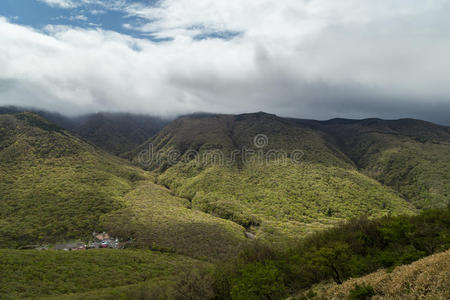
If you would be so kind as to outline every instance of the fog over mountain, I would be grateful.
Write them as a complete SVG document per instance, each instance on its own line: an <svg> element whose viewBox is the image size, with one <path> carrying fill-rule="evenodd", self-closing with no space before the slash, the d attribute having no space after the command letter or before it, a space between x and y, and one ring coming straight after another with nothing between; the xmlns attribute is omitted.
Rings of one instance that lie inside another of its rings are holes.
<svg viewBox="0 0 450 300"><path fill-rule="evenodd" d="M243 1L231 0L178 1L166 0L161 1L43 0L37 1L5 0L0 5L0 105L30 106L71 115L104 111L147 113L170 116L200 111L231 113L266 111L284 116L319 119L336 117L355 118L375 117L386 118L412 117L449 125L450 99L450 61L448 55L450 48L450 3L442 0L418 1L391 0L369 1L285 0L279 1L259 0Z"/></svg>

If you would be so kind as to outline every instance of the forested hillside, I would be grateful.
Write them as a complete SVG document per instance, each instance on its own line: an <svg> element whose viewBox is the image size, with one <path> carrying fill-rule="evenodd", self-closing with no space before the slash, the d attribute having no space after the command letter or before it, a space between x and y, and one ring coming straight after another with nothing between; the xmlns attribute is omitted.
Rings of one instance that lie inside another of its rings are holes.
<svg viewBox="0 0 450 300"><path fill-rule="evenodd" d="M329 134L342 151L347 154L361 171L382 183L393 188L410 201L418 208L444 207L450 202L450 128L423 121L407 119L388 121L377 119L370 119L359 121L342 120L337 119L324 122L316 123L316 128Z"/></svg>
<svg viewBox="0 0 450 300"><path fill-rule="evenodd" d="M191 199L193 207L203 211L238 223L262 237L277 238L281 236L297 237L320 228L330 226L340 220L360 215L379 216L390 214L414 214L415 207L394 191L359 171L356 165L326 133L295 121L263 113L240 115L196 115L180 118L169 125L150 141L134 151L133 163L159 172L158 182L169 187L180 196ZM256 142L255 137L264 137L262 148ZM151 161L145 160L150 151L153 155Z"/></svg>
<svg viewBox="0 0 450 300"><path fill-rule="evenodd" d="M166 189L154 185L152 175L79 139L63 129L33 113L20 113L11 115L0 115L0 221L0 248L12 248L50 243L72 239L89 239L93 231L109 229L114 233L116 228L122 230L116 234L124 241L135 238L136 242L131 245L149 249L153 248L211 258L232 254L244 239L244 229L235 224L192 209L188 200L174 197Z"/></svg>

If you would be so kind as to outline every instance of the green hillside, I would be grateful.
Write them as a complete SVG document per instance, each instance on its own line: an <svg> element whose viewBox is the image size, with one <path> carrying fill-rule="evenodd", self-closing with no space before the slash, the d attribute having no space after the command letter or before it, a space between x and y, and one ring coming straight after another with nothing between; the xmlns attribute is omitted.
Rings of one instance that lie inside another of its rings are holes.
<svg viewBox="0 0 450 300"><path fill-rule="evenodd" d="M7 250L0 250L0 299L12 299L25 298L34 299L52 296L59 300L66 294L76 294L92 292L106 294L110 293L113 299L118 299L129 291L138 292L141 283L148 288L153 284L165 283L166 281L173 282L175 276L182 272L186 272L196 266L207 266L209 264L179 255L147 251L125 250L96 250L67 252L61 251ZM73 297L76 299L87 298L83 297Z"/></svg>
<svg viewBox="0 0 450 300"><path fill-rule="evenodd" d="M392 190L358 171L351 159L344 154L326 133L300 124L294 120L283 119L270 114L259 113L234 116L230 115L197 115L180 118L165 128L154 138L134 152L133 162L160 172L158 182L169 187L178 195L190 199L193 207L214 215L231 220L255 232L260 237L269 236L276 239L281 236L297 237L316 229L335 224L337 221L363 214L378 216L389 214L415 213L413 206L400 197ZM254 144L254 137L263 133L267 138L267 145L261 148ZM149 146L153 146L153 161L148 160ZM220 153L223 159L218 161L211 153ZM243 153L242 149L250 149L255 151L249 155ZM235 149L242 150L233 156ZM174 161L174 153L178 155L178 159ZM297 158L292 154L300 154Z"/></svg>
<svg viewBox="0 0 450 300"><path fill-rule="evenodd" d="M120 113L98 113L74 118L73 121L73 126L69 129L104 150L117 155L123 154L136 148L158 132L166 125L167 121L159 118L145 115L140 115Z"/></svg>
<svg viewBox="0 0 450 300"><path fill-rule="evenodd" d="M121 197L134 188L135 182L148 178L145 173L112 156L100 151L76 138L53 124L32 113L22 113L14 115L0 115L0 175L2 179L0 183L0 247L15 247L44 242L52 242L63 239L88 237L95 230L99 230L99 217L108 212L122 207Z"/></svg>
<svg viewBox="0 0 450 300"><path fill-rule="evenodd" d="M191 208L191 204L188 200L173 196L167 189L148 181L139 184L136 189L132 191L124 197L124 208L107 214L102 218L104 226L109 233L124 240L129 240L128 247L146 248L181 253L192 257L210 259L226 258L237 254L240 247L245 243L244 228L230 221L224 220Z"/></svg>
<svg viewBox="0 0 450 300"><path fill-rule="evenodd" d="M19 113L32 112L70 132L86 140L107 152L117 155L121 155L134 149L159 132L168 122L168 120L150 115L125 113L113 113L103 112L72 117L53 112L36 109L11 106L0 106L0 115L5 114L15 114Z"/></svg>
<svg viewBox="0 0 450 300"><path fill-rule="evenodd" d="M189 201L171 196L169 191L154 184L152 175L94 147L75 137L53 124L32 113L21 113L13 115L0 115L0 122L0 213L0 248L13 248L36 244L59 242L72 239L89 239L93 231L109 229L115 234L115 228L123 229L118 233L123 240L136 239L130 246L161 249L186 253L198 257L217 257L227 254L231 255L244 239L244 229L237 225L191 209ZM125 214L131 211L134 217ZM126 215L125 219L117 217Z"/></svg>
<svg viewBox="0 0 450 300"><path fill-rule="evenodd" d="M363 172L384 184L392 187L408 199L418 208L444 207L450 202L450 128L423 121L408 119L389 121L374 119L355 121L337 119L325 122L321 122L317 129L327 133L334 138L340 149L348 155Z"/></svg>

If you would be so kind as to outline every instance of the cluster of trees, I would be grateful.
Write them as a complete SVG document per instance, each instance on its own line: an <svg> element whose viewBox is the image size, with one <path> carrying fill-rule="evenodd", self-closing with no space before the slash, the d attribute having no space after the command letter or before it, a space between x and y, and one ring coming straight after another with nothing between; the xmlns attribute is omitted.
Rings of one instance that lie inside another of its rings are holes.
<svg viewBox="0 0 450 300"><path fill-rule="evenodd" d="M256 243L244 250L242 254L235 260L224 263L218 267L213 275L205 276L211 283L209 288L213 290L216 299L280 299L303 290L308 290L313 285L322 281L332 279L338 284L351 277L358 277L375 271L381 268L393 268L398 265L407 264L424 257L450 248L450 209L425 211L417 216L406 216L388 217L372 220L365 218L354 219L340 226L317 233L299 242L288 245L272 245L260 243Z"/></svg>

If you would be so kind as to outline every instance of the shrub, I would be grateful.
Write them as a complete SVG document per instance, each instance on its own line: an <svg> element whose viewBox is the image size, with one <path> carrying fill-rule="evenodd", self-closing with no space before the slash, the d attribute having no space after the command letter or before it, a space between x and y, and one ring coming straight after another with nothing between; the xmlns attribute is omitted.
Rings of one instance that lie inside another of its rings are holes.
<svg viewBox="0 0 450 300"><path fill-rule="evenodd" d="M259 263L254 263L245 265L240 268L238 277L232 280L231 293L232 299L240 300L267 299L281 299L286 295L287 289L284 281L284 277L280 269L272 262Z"/></svg>
<svg viewBox="0 0 450 300"><path fill-rule="evenodd" d="M356 284L355 286L350 292L348 299L351 300L364 300L369 299L376 294L375 293L374 288L369 285L364 285L366 284L360 285Z"/></svg>

